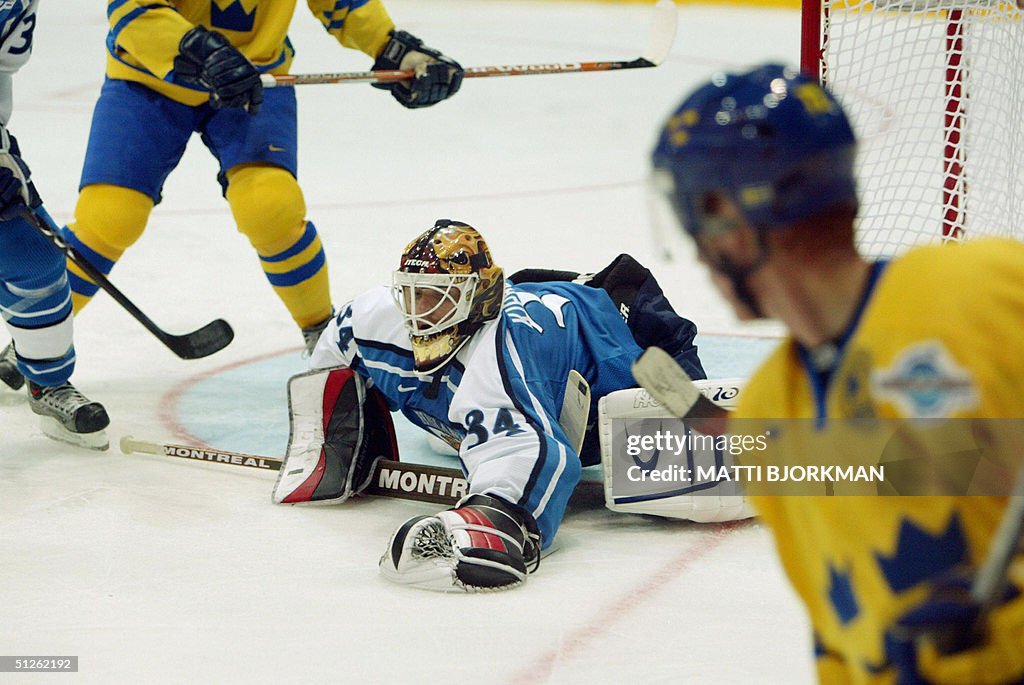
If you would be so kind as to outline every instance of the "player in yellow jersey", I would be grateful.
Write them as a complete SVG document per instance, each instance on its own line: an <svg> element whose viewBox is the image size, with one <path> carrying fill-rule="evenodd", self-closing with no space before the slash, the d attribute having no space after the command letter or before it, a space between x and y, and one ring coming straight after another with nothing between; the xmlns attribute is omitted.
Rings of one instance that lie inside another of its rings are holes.
<svg viewBox="0 0 1024 685"><path fill-rule="evenodd" d="M853 171L856 143L847 118L836 100L811 79L779 65L765 65L743 74L720 74L686 98L666 123L653 156L654 182L671 204L675 216L694 241L712 279L741 319L778 318L790 335L751 378L733 418L809 419L834 425L835 419L871 417L1024 418L1024 337L1024 244L1007 240L980 240L968 244L919 248L889 262L870 262L857 253L853 234L858 205ZM941 649L935 637L939 628L957 638L967 638L978 610L964 591L986 556L1008 499L993 496L781 496L756 498L755 506L774 534L781 560L812 621L820 680L824 683L1004 683L1024 680L1024 560L1019 550L1010 568L1007 592L1000 593L976 641Z"/></svg>
<svg viewBox="0 0 1024 685"><path fill-rule="evenodd" d="M308 347L312 345L331 316L326 260L315 225L307 219L303 195L296 181L296 102L293 88L261 89L260 74L287 74L294 52L286 34L297 3L293 0L108 0L107 75L94 114L74 219L66 231L69 242L105 274L141 235L168 175L176 167L192 134L197 131L220 165L218 179L238 227L254 247L269 281L303 332ZM463 71L456 62L395 27L380 0L306 0L310 10L343 46L359 50L376 60L373 69L415 69L415 79L385 86L404 107L429 107L457 92ZM96 294L97 286L72 264L69 271L76 313Z"/></svg>

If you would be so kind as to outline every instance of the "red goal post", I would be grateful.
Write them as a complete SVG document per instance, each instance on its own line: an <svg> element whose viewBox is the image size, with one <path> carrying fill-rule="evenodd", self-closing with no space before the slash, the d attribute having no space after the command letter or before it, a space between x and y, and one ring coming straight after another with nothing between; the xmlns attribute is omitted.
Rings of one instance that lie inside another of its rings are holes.
<svg viewBox="0 0 1024 685"><path fill-rule="evenodd" d="M891 256L914 244L967 239L983 235L1024 236L1024 13L1017 2L978 0L802 0L801 67L817 77L843 101L861 142L857 169L863 206L858 237L863 252L876 256Z"/></svg>

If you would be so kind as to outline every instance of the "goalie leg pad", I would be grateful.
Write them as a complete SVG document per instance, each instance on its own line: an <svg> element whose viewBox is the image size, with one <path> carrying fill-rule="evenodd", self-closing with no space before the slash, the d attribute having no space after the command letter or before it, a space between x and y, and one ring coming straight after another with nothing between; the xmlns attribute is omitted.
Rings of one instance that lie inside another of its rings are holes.
<svg viewBox="0 0 1024 685"><path fill-rule="evenodd" d="M358 374L347 368L318 370L296 375L289 380L290 437L288 447L273 493L274 503L340 503L365 489L372 478L375 465L382 458L398 460L398 452L393 423L383 396Z"/></svg>
<svg viewBox="0 0 1024 685"><path fill-rule="evenodd" d="M379 564L382 575L393 582L423 589L445 592L477 592L509 589L525 582L527 575L538 568L540 555L540 537L536 523L526 511L501 499L485 495L471 495L457 508L441 512L434 516L417 516L405 522L393 535Z"/></svg>
<svg viewBox="0 0 1024 685"><path fill-rule="evenodd" d="M753 508L737 482L699 482L699 468L732 463L731 455L707 448L695 448L684 454L672 454L670 450L648 450L643 454L630 455L630 438L634 440L633 452L642 427L654 423L659 431L669 429L678 435L683 435L683 424L640 387L616 391L601 398L599 405L599 426L606 507L613 511L688 520L702 523L721 522L746 519L754 515ZM694 381L694 385L706 397L718 406L728 409L734 406L745 382L744 379ZM678 467L687 467L687 477L676 480L660 477L656 479L644 477L644 472L659 471L672 477L681 473Z"/></svg>

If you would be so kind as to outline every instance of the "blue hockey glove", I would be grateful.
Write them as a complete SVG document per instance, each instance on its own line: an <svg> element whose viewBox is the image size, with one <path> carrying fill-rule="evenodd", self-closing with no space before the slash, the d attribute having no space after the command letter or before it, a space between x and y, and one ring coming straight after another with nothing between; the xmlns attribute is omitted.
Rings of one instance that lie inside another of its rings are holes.
<svg viewBox="0 0 1024 685"><path fill-rule="evenodd" d="M463 77L463 69L458 63L435 49L424 46L422 40L404 31L393 31L391 37L373 66L373 70L414 70L414 79L392 83L372 84L378 88L390 90L395 99L408 108L417 108L430 106L450 97L458 91Z"/></svg>
<svg viewBox="0 0 1024 685"><path fill-rule="evenodd" d="M258 69L220 33L197 26L184 35L179 45L179 54L174 61L174 69L178 80L184 84L201 87L210 91L210 104L215 109L240 108L253 115L258 112L263 101L263 89Z"/></svg>
<svg viewBox="0 0 1024 685"><path fill-rule="evenodd" d="M1021 642L1024 637L1024 604L1016 588L1008 588L981 628L975 630L980 607L971 597L969 577L961 574L938 583L926 601L916 605L901 617L890 634L890 656L898 685L973 683L1024 683L1024 659Z"/></svg>
<svg viewBox="0 0 1024 685"><path fill-rule="evenodd" d="M5 127L0 126L0 220L11 220L17 216L18 211L26 207L35 209L43 204L30 179L30 171L26 163L22 160L16 139L8 133Z"/></svg>

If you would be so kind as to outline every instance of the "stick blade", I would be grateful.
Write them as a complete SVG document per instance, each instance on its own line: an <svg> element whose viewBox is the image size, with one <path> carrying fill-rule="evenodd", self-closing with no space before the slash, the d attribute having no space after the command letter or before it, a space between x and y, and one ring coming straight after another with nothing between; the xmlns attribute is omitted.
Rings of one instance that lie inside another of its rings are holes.
<svg viewBox="0 0 1024 685"><path fill-rule="evenodd" d="M649 39L642 58L650 62L654 65L660 65L668 56L674 43L677 31L678 15L678 10L673 0L660 0L654 7L654 13L651 24Z"/></svg>
<svg viewBox="0 0 1024 685"><path fill-rule="evenodd" d="M681 418L687 417L702 396L690 377L668 353L657 347L649 347L632 365L633 376L641 386L649 392L652 397L663 405L674 415Z"/></svg>
<svg viewBox="0 0 1024 685"><path fill-rule="evenodd" d="M168 335L161 339L169 349L182 359L196 359L209 356L225 348L234 339L234 332L230 325L222 319L217 319L190 333L182 335Z"/></svg>

